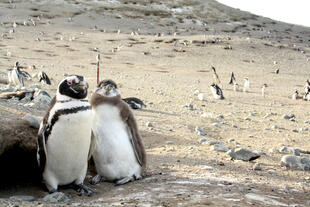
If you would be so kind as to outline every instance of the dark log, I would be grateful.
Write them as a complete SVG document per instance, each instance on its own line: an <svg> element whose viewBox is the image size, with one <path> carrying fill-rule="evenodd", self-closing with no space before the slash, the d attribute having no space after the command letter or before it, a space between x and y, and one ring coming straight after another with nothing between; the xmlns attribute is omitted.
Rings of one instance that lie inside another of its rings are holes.
<svg viewBox="0 0 310 207"><path fill-rule="evenodd" d="M17 91L15 92L6 92L0 93L0 99L10 99L14 97L16 97L20 100L24 98L26 95L30 93L32 97L34 93L34 91Z"/></svg>

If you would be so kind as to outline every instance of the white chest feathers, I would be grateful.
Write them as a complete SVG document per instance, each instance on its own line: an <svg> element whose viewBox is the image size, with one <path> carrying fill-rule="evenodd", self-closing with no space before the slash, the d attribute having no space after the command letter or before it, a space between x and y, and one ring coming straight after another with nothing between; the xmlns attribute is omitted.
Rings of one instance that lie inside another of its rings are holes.
<svg viewBox="0 0 310 207"><path fill-rule="evenodd" d="M56 117L59 112L58 119L53 125L51 133L48 138L46 147L47 157L47 164L43 176L46 182L55 189L60 185L68 184L75 181L82 183L85 177L87 168L87 161L91 138L91 130L92 114L90 108L72 113L67 113L67 110L74 107L89 107L89 103L82 103L74 105L74 103L57 104L57 103L50 112L49 123L51 123L52 117Z"/></svg>
<svg viewBox="0 0 310 207"><path fill-rule="evenodd" d="M95 162L97 173L102 176L106 179L111 181L122 178L134 175L140 175L141 171L141 167L137 161L135 155L134 150L131 144L130 140L130 136L131 136L126 123L123 122L121 118L119 109L117 107L107 104L103 104L93 109L93 131L95 136L96 144L93 156Z"/></svg>

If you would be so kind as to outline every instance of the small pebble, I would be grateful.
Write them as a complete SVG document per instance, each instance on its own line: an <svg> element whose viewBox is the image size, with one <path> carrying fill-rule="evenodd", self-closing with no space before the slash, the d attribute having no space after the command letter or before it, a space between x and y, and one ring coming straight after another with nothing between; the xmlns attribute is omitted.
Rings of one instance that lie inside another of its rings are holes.
<svg viewBox="0 0 310 207"><path fill-rule="evenodd" d="M146 121L146 126L149 127L153 127L153 124L152 123L148 121L147 123Z"/></svg>
<svg viewBox="0 0 310 207"><path fill-rule="evenodd" d="M259 171L262 170L261 164L259 163L255 163L253 166L253 170Z"/></svg>

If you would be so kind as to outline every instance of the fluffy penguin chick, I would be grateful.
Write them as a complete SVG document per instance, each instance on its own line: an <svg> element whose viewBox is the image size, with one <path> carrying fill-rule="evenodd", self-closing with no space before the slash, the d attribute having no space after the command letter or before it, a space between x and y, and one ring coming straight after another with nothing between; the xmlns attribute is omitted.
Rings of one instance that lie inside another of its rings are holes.
<svg viewBox="0 0 310 207"><path fill-rule="evenodd" d="M210 87L211 92L214 98L217 99L224 99L223 93L221 89L217 84L213 83Z"/></svg>
<svg viewBox="0 0 310 207"><path fill-rule="evenodd" d="M87 93L88 85L82 76L73 75L75 76L70 76L61 81L58 87L56 95L53 99L49 108L40 126L38 137L38 150L37 154L39 166L42 173L43 180L50 193L57 191L59 185L63 185L72 184L74 189L80 194L92 195L94 191L83 185L83 182L87 171L88 157L91 141L91 129L92 115L90 105L87 99Z"/></svg>
<svg viewBox="0 0 310 207"><path fill-rule="evenodd" d="M299 99L298 98L299 93L298 92L296 89L293 95L292 94L292 99L295 100Z"/></svg>
<svg viewBox="0 0 310 207"><path fill-rule="evenodd" d="M121 185L140 178L146 164L146 156L144 146L141 139L133 113L127 104L121 99L120 92L113 80L102 80L95 89L91 98L91 102L93 114L93 125L92 129L95 137L95 148L93 154L97 175L91 180L91 184L95 184L101 181L106 181L115 182L116 185Z"/></svg>

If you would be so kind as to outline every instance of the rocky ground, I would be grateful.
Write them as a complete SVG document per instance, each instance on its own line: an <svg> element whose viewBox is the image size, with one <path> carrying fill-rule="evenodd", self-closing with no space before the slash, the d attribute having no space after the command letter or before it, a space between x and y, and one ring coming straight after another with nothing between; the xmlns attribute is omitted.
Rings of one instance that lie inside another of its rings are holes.
<svg viewBox="0 0 310 207"><path fill-rule="evenodd" d="M30 75L44 70L52 80L52 86L38 84L36 79L26 82L26 90L38 88L54 95L59 81L67 74L79 74L84 76L93 89L96 81L96 55L101 54L101 78L111 78L119 84L123 97L137 96L146 103L147 108L135 111L136 116L148 156L148 165L145 179L115 188L111 183L102 183L93 187L98 192L92 197L78 197L72 189L62 189L50 198L40 185L29 181L0 187L0 205L5 206L152 206L310 206L310 177L309 170L310 133L309 102L290 99L295 89L302 93L304 84L309 75L309 50L310 32L309 28L278 22L230 8L213 1L167 1L119 0L103 2L99 1L20 1L1 2L0 74L3 80L8 69L17 61ZM43 116L47 106L41 101L0 99L0 140L7 138L6 130L25 115ZM213 81L211 67L215 67L220 78L225 100L213 99L209 87ZM238 83L241 87L246 76L250 81L250 90L247 94L240 91L235 92L229 83L231 72L235 74ZM1 84L0 92L17 90L14 86ZM265 97L261 96L261 85L268 84ZM241 159L236 155L241 148L247 150ZM204 101L197 98L200 93L204 93ZM291 158L297 166L289 166ZM254 160L248 161L251 157L247 157L249 152ZM2 166L0 171L5 171L7 166ZM279 68L279 75L273 72ZM88 174L85 183L91 178ZM285 163L281 165L281 157Z"/></svg>

